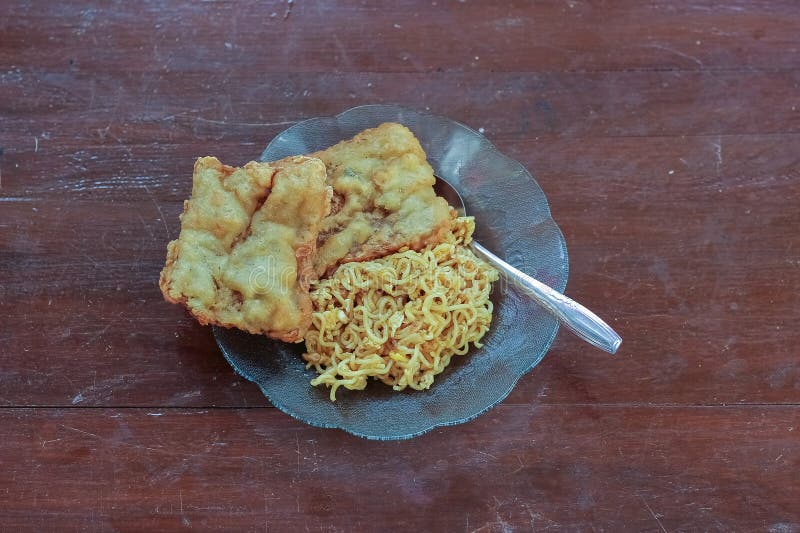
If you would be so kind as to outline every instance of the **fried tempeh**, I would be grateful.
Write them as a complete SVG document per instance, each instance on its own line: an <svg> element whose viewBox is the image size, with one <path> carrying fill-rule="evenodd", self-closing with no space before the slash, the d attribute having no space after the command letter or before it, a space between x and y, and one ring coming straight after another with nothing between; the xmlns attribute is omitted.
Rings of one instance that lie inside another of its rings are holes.
<svg viewBox="0 0 800 533"><path fill-rule="evenodd" d="M408 128L396 123L385 123L375 128L364 130L353 138L311 155L322 160L327 168L328 183L334 188L333 211L322 221L314 267L317 275L331 274L338 264L353 261L364 261L384 256L406 247L418 250L429 244L440 242L448 232L451 220L449 207L445 200L435 195L433 171L419 142Z"/></svg>
<svg viewBox="0 0 800 533"><path fill-rule="evenodd" d="M301 341L310 324L312 307L309 295L309 284L316 276L312 264L321 221L330 212L331 190L326 184L325 167L319 159L307 157L292 157L272 163L251 162L240 168L224 165L215 157L202 157L195 162L192 195L184 204L179 238L169 243L166 265L161 273L159 285L167 301L182 304L202 323L238 328L291 342Z"/></svg>

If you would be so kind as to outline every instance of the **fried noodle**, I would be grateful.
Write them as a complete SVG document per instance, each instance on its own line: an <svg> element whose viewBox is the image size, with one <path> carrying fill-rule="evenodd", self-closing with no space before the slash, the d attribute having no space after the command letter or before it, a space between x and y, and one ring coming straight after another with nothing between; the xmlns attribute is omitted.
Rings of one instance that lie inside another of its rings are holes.
<svg viewBox="0 0 800 533"><path fill-rule="evenodd" d="M330 399L334 401L338 387L356 390L365 389L369 377L377 379L399 391L408 387L418 390L427 389L450 362L453 355L466 355L470 343L477 347L482 347L480 340L489 329L492 317L491 284L498 279L498 272L475 256L467 247L474 229L474 219L470 217L456 218L445 241L419 251L407 250L372 261L347 263L340 266L330 278L315 282L311 294L313 304L312 325L305 337L307 353L303 355L308 367L314 367L319 374L310 384L330 386Z"/></svg>

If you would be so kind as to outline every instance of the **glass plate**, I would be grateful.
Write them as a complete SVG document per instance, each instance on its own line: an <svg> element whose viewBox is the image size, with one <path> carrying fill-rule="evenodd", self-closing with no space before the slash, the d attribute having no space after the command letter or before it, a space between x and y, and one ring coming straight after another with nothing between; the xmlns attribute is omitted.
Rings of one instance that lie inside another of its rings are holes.
<svg viewBox="0 0 800 533"><path fill-rule="evenodd" d="M309 382L316 374L312 368L307 370L301 357L304 344L289 344L236 330L214 327L214 335L225 358L240 375L257 384L274 406L295 418L314 426L339 429L367 439L387 440L412 438L436 427L468 422L504 400L519 379L540 362L556 336L559 323L538 305L501 281L496 282L492 297L495 307L491 329L483 339L484 347L455 358L428 390L396 392L379 381L370 381L364 391L337 390L337 402L330 402L327 387L310 387ZM349 138L364 129L389 121L405 124L418 137L436 174L453 184L464 198L468 214L476 218L475 238L506 261L563 293L568 275L568 254L562 233L552 219L546 197L529 172L519 163L503 155L481 134L453 120L391 105L368 105L350 109L337 116L314 118L300 122L276 136L261 155L260 161L273 161L287 156L314 152Z"/></svg>

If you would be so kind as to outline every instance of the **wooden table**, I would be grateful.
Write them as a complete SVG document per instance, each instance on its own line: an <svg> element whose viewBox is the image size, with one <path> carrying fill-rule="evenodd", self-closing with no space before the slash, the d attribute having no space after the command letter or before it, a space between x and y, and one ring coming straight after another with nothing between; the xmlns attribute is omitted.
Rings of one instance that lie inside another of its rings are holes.
<svg viewBox="0 0 800 533"><path fill-rule="evenodd" d="M800 532L800 88L800 5L793 0L716 2L709 0L502 2L477 1L311 2L38 2L10 0L0 4L0 530L141 531L188 528L245 531L365 531L401 527L413 531L639 530ZM410 441L380 443L306 426L271 407L255 386L237 377L218 352L210 331L162 300L157 283L168 239L175 238L195 156L210 154L237 165L256 157L273 136L296 121L366 103L398 103L450 117L480 129L503 151L535 172L569 244L571 274L567 292L608 320L625 339L617 357L606 356L562 330L548 355L500 406L466 425L440 429Z"/></svg>

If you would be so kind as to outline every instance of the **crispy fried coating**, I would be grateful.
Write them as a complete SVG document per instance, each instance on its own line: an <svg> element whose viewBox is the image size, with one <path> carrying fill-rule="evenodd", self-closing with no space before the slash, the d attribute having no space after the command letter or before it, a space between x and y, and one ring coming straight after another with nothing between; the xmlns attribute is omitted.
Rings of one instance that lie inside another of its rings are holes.
<svg viewBox="0 0 800 533"><path fill-rule="evenodd" d="M332 191L326 184L325 166L318 158L293 157L272 163L251 162L240 168L224 165L215 157L201 157L194 165L192 197L184 203L179 239L169 242L166 264L161 273L159 284L166 301L185 305L200 323L240 328L251 333L263 334L289 342L299 342L310 325L312 306L309 294L309 283L316 278L312 263L321 221L329 213Z"/></svg>
<svg viewBox="0 0 800 533"><path fill-rule="evenodd" d="M435 195L433 171L419 142L408 128L396 123L385 123L375 128L364 130L353 138L339 143L325 150L311 154L325 162L329 182L334 192L333 211L322 222L314 268L318 275L331 274L338 264L353 261L364 261L384 256L406 247L418 250L429 244L440 242L449 230L451 219L447 202Z"/></svg>

